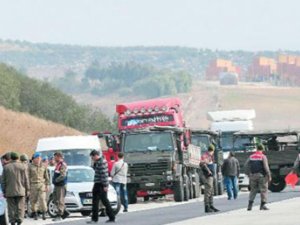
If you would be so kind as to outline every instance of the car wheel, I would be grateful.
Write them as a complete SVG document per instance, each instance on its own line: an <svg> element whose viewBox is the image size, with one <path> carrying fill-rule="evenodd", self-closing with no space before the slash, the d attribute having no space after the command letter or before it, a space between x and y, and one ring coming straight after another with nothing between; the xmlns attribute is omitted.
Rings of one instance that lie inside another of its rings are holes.
<svg viewBox="0 0 300 225"><path fill-rule="evenodd" d="M90 215L91 213L91 211L83 211L81 212L82 216L86 216L85 217Z"/></svg>
<svg viewBox="0 0 300 225"><path fill-rule="evenodd" d="M48 203L48 212L49 216L53 218L57 216L57 210L58 212L56 205L55 205L52 197L50 197Z"/></svg>
<svg viewBox="0 0 300 225"><path fill-rule="evenodd" d="M121 201L120 197L118 197L117 208L115 209L113 209L113 212L116 216L119 212L121 207Z"/></svg>

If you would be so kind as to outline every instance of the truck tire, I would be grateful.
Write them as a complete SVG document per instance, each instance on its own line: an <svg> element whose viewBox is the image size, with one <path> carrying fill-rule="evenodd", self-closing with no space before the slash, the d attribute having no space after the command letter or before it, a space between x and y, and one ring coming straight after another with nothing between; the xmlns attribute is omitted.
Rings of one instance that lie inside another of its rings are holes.
<svg viewBox="0 0 300 225"><path fill-rule="evenodd" d="M184 197L184 190L182 177L181 176L179 180L174 182L174 198L175 202L182 202Z"/></svg>
<svg viewBox="0 0 300 225"><path fill-rule="evenodd" d="M285 180L281 177L274 177L269 185L269 190L272 192L281 192L286 186Z"/></svg>
<svg viewBox="0 0 300 225"><path fill-rule="evenodd" d="M184 184L185 182L184 189L184 201L188 201L190 198L190 181L188 175L185 175L184 178Z"/></svg>
<svg viewBox="0 0 300 225"><path fill-rule="evenodd" d="M216 177L214 175L213 180L213 184L214 196L215 196L219 195L218 188L218 182Z"/></svg>
<svg viewBox="0 0 300 225"><path fill-rule="evenodd" d="M218 195L223 195L224 191L224 187L223 182L218 182L218 186L217 184L218 188Z"/></svg>
<svg viewBox="0 0 300 225"><path fill-rule="evenodd" d="M199 174L196 172L195 171L194 176L195 176L193 184L193 194L194 194L193 198L199 198L200 196L201 189L200 184Z"/></svg>
<svg viewBox="0 0 300 225"><path fill-rule="evenodd" d="M137 202L136 190L133 188L128 188L128 200L129 204L136 204Z"/></svg>
<svg viewBox="0 0 300 225"><path fill-rule="evenodd" d="M194 185L192 173L189 173L188 177L189 187L189 193L190 191L189 199L193 199L194 197L194 186L193 188Z"/></svg>

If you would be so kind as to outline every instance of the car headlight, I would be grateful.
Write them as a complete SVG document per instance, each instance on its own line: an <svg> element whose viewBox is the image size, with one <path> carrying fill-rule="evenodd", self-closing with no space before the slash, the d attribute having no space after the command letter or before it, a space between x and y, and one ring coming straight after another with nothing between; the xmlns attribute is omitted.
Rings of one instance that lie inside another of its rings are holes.
<svg viewBox="0 0 300 225"><path fill-rule="evenodd" d="M76 195L72 192L68 191L67 190L66 197L72 197Z"/></svg>

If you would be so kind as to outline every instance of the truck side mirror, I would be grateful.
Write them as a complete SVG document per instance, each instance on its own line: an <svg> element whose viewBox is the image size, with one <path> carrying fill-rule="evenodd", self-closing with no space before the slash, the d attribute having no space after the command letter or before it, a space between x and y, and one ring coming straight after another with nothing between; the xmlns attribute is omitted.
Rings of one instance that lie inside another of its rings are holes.
<svg viewBox="0 0 300 225"><path fill-rule="evenodd" d="M183 137L184 146L187 147L188 147L189 143L189 139L185 133Z"/></svg>

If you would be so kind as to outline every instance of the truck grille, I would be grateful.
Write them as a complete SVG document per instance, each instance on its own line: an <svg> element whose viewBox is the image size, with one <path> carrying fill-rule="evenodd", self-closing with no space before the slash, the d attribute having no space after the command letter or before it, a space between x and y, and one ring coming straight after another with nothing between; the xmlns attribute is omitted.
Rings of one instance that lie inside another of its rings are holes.
<svg viewBox="0 0 300 225"><path fill-rule="evenodd" d="M168 161L164 161L162 162L143 163L133 163L129 164L129 173L136 176L143 175L160 175L168 170L170 170Z"/></svg>

